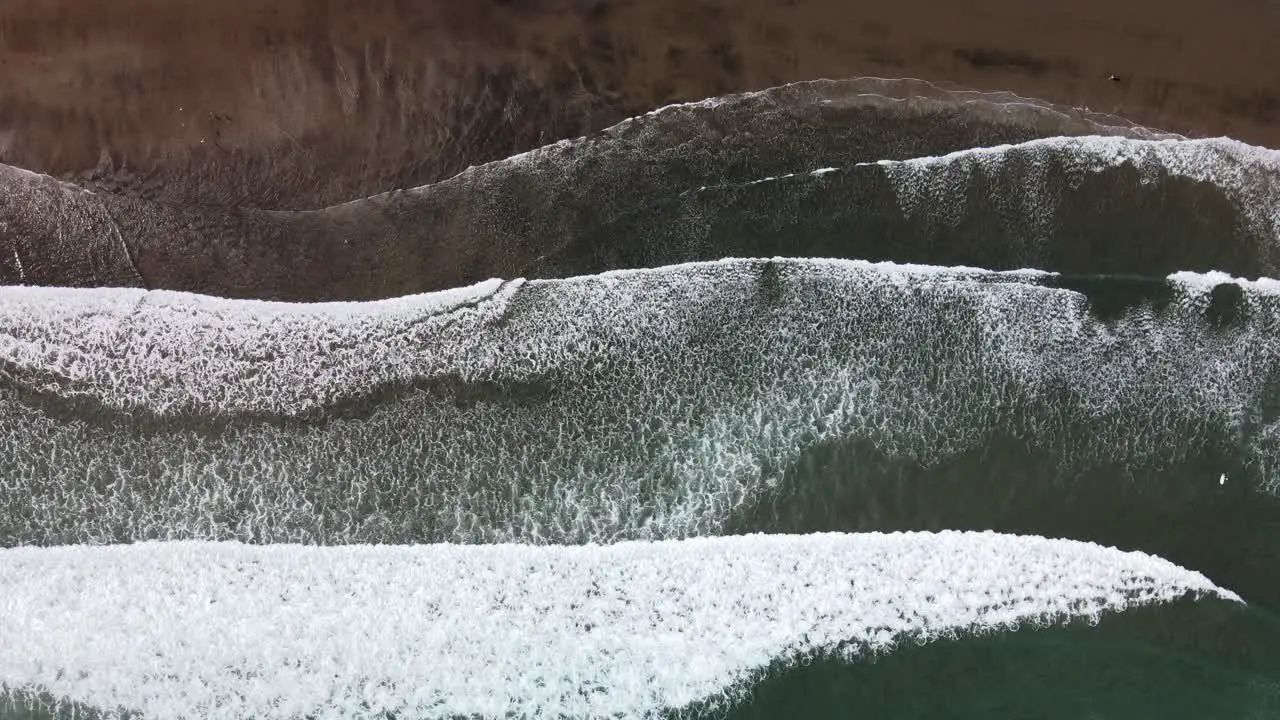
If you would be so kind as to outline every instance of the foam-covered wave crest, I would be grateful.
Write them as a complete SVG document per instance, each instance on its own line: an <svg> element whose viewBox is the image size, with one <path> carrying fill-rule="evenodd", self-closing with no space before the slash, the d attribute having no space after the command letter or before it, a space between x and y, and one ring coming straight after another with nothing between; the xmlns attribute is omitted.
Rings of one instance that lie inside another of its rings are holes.
<svg viewBox="0 0 1280 720"><path fill-rule="evenodd" d="M189 294L118 289L84 290L0 286L0 378L25 392L94 400L110 411L157 417L185 415L303 417L386 386L433 379L518 382L596 374L589 369L639 350L653 363L670 360L674 347L685 344L705 309L736 316L713 345L730 347L744 324L798 348L810 344L790 327L802 316L819 324L839 322L842 314L880 294L901 295L901 315L933 311L914 305L916 293L952 295L976 302L954 314L982 313L1003 342L1044 344L1056 332L1089 334L1087 298L1057 286L1056 275L1029 270L995 272L972 268L829 260L728 260L643 271L619 271L561 281L492 280L455 290L375 302L302 304L229 300ZM1180 297L1168 313L1167 331L1180 332L1200 324L1213 287L1231 285L1242 295L1234 313L1247 334L1268 342L1280 286L1270 279L1244 280L1221 273L1183 273L1149 281L1153 291L1163 282L1176 284ZM1041 333L1016 331L1022 323L1000 311L1015 304L1060 317ZM771 312L731 305L734 299L775 306ZM829 294L838 287L848 294L842 299ZM1123 324L1106 333L1124 332Z"/></svg>
<svg viewBox="0 0 1280 720"><path fill-rule="evenodd" d="M1230 140L1158 140L1091 136L1036 139L1017 144L965 149L939 156L873 160L735 182L699 185L601 221L557 234L561 240L526 269L537 277L585 274L617 267L649 267L730 256L766 257L777 254L964 265L1001 269L1030 267L1062 272L1160 274L1183 270L1223 270L1246 276L1276 275L1280 264L1280 153Z"/></svg>
<svg viewBox="0 0 1280 720"><path fill-rule="evenodd" d="M1033 625L1050 625L1193 596L1239 600L1200 575L1158 558L1079 542L983 533L760 536L576 547L483 546L323 547L180 543L101 547L22 548L0 551L0 684L10 692L45 692L59 702L152 718L233 718L362 717L390 712L402 717L644 717L696 703L728 703L768 666L826 654L854 660L910 644Z"/></svg>
<svg viewBox="0 0 1280 720"><path fill-rule="evenodd" d="M779 259L726 261L555 281L491 283L453 294L362 305L289 306L126 291L4 290L0 324L0 540L6 545L170 539L235 539L259 542L575 542L673 538L779 527L775 518L746 520L797 491L819 499L846 488L883 486L911 498L934 493L883 473L879 461L856 464L857 472L821 469L796 490L783 483L812 453L842 445L869 447L883 460L929 470L968 454L984 454L1001 437L1054 462L1024 479L1001 479L1011 497L1073 487L1081 475L1112 468L1112 493L1149 492L1162 496L1168 469L1191 463L1205 483L1230 475L1229 489L1273 493L1280 479L1280 302L1270 281L1073 279L1043 274ZM960 497L986 497L992 488L975 486ZM1017 518L1016 503L994 520ZM993 465L965 475L989 478ZM1098 315L1114 294L1122 303Z"/></svg>
<svg viewBox="0 0 1280 720"><path fill-rule="evenodd" d="M89 398L111 409L161 417L192 413L300 416L369 393L382 386L436 376L476 377L485 373L484 357L475 355L477 340L492 335L492 326L504 317L509 299L522 283L490 280L472 286L424 295L364 303L297 304L233 300L162 291L0 287L0 375L29 390L70 399Z"/></svg>

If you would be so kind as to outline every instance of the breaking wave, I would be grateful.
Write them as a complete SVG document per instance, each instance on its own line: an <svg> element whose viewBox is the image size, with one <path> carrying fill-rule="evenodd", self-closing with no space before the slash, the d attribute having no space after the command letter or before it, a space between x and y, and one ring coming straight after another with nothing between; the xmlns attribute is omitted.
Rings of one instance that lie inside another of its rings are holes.
<svg viewBox="0 0 1280 720"><path fill-rule="evenodd" d="M5 588L0 645L25 651L0 657L0 676L17 704L38 704L38 691L112 716L133 712L147 717L272 718L392 715L415 717L648 717L697 704L700 710L731 707L763 672L821 658L859 658L903 647L1032 626L1047 627L1190 597L1239 601L1201 576L1157 558L1077 542L985 534L939 534L763 536L578 547L484 546L352 547L334 548L168 543L107 547L9 550L0 555L0 580Z"/></svg>

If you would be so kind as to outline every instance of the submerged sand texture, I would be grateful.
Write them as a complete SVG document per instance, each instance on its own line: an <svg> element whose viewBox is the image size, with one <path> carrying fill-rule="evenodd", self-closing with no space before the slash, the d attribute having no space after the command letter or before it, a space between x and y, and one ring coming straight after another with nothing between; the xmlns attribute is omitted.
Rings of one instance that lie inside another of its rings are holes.
<svg viewBox="0 0 1280 720"><path fill-rule="evenodd" d="M99 188L159 201L290 209L311 208L439 180L464 168L600 128L663 104L823 77L915 77L989 90L1004 90L1127 117L1139 123L1193 136L1226 134L1256 144L1280 146L1280 4L1261 0L1173 3L1150 0L1084 0L1068 3L1029 3L1022 0L705 0L508 0L491 2L310 0L8 0L0 6L0 161Z"/></svg>

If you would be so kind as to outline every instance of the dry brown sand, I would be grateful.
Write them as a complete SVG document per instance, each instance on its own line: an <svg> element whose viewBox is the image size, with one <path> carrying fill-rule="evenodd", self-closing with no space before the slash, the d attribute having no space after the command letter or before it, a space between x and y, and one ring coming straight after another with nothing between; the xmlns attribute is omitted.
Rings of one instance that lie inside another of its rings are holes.
<svg viewBox="0 0 1280 720"><path fill-rule="evenodd" d="M487 0L7 0L0 4L0 161L158 200L283 208L313 207L444 178L465 167L605 126L662 104L822 77L903 76L1016 93L1122 115L1136 122L1190 135L1225 135L1280 148L1280 3L1269 0L1076 0L1048 3L1019 0Z"/></svg>

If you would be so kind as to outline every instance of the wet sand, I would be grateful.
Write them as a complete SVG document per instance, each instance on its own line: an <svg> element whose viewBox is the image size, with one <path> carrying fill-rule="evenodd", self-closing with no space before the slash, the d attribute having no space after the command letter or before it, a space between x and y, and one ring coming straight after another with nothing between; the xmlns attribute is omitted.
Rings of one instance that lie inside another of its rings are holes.
<svg viewBox="0 0 1280 720"><path fill-rule="evenodd" d="M612 0L507 0L498 2L303 0L10 0L0 5L0 161L103 189L157 201L277 208L312 208L445 178L466 167L597 129L663 104L823 77L906 76L988 90L1003 90L1120 115L1143 124L1194 136L1229 135L1252 143L1280 147L1279 3L1266 0L1172 3L1149 0L1082 0L1070 3L1030 3L1012 0L897 0L891 3L842 0Z"/></svg>

